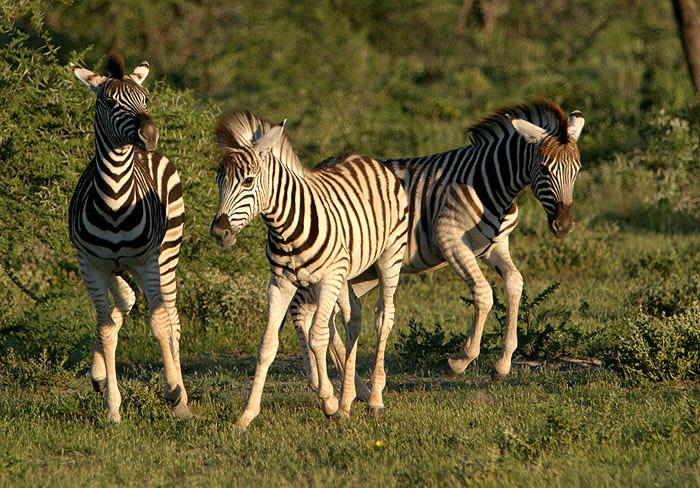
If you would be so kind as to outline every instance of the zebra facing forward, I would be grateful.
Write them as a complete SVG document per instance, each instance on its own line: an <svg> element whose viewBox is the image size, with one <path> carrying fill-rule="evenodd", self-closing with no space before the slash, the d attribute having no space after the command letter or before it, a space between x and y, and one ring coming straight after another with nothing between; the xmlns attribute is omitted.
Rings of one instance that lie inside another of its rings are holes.
<svg viewBox="0 0 700 488"><path fill-rule="evenodd" d="M277 352L279 331L297 287L309 287L309 303L314 304L314 317L309 336L310 347L318 374L318 395L325 414L348 415L355 393L354 381L356 337L351 337L344 366L345 372L339 406L326 372L326 355L329 339L329 320L337 300L349 307L353 297L346 283L373 265L381 290L375 314L375 324L378 334L376 355L383 358L386 339L393 323L394 309L393 298L398 279L407 236L407 201L401 183L386 166L375 160L350 153L338 159L333 165L312 171L303 167L296 158L284 161L279 158L280 148L291 147L281 125L265 131L262 125L252 134L249 129L252 113L245 111L235 111L221 117L216 126L217 141L225 152L216 177L220 192L220 203L211 227L211 236L222 246L233 245L240 230L257 214L261 213L268 228L267 252L271 273L268 289L268 322L261 342L253 385L246 407L236 425L243 429L259 414L261 394L267 371ZM371 405L380 406L385 377L382 361L377 361L373 375Z"/></svg>
<svg viewBox="0 0 700 488"><path fill-rule="evenodd" d="M142 288L149 306L151 331L159 343L165 367L165 397L173 403L173 413L188 416L187 394L182 381L179 354L180 321L176 307L176 272L184 222L184 207L181 184L175 165L156 150L159 132L147 111L148 91L141 86L149 72L149 64L142 61L131 74L125 74L124 60L119 53L111 52L106 63L106 75L102 76L70 63L75 77L97 95L95 122L95 142L96 154L83 173L71 200L69 212L69 236L77 251L83 279L97 312L98 337L94 347L90 376L97 392L105 389L109 420L119 422L121 397L117 384L115 357L119 329L135 302L135 283L124 273L129 272ZM114 299L114 307L110 310L109 291Z"/></svg>
<svg viewBox="0 0 700 488"><path fill-rule="evenodd" d="M422 157L381 160L402 182L409 201L409 221L408 242L401 272L416 273L440 267L447 263L469 286L474 297L475 315L471 331L459 354L448 360L448 377L458 375L479 355L482 332L487 315L493 304L492 289L479 268L477 257L481 259L504 279L507 303L506 324L503 333L501 354L495 362L492 377L495 382L502 382L510 371L512 355L517 346L517 319L523 281L509 254L508 237L517 224L518 212L515 201L516 195L529 184L545 210L552 233L559 238L565 237L574 227L572 204L574 183L581 165L577 142L584 124L582 113L575 111L567 118L556 103L543 100L529 104L500 109L471 128L472 144L443 153ZM300 339L304 338L311 316L307 302L311 299L304 290L299 290L290 308ZM376 277L370 269L350 282L357 296L363 296L377 285ZM342 343L334 340L335 356L343 356ZM345 311L342 316L359 316L359 310ZM345 328L358 328L360 321L353 321ZM353 306L360 307L356 299Z"/></svg>

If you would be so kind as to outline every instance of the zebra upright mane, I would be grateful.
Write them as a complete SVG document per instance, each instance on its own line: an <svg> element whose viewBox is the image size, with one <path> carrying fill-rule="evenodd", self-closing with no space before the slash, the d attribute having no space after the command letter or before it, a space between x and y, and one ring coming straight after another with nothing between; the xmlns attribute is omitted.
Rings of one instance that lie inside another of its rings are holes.
<svg viewBox="0 0 700 488"><path fill-rule="evenodd" d="M247 109L234 109L224 114L218 119L215 129L216 141L224 150L245 147L250 148L253 144L257 140L274 125L261 118ZM292 147L290 139L285 131L279 141L273 145L271 151L283 164L296 173L302 175L308 171L302 164Z"/></svg>
<svg viewBox="0 0 700 488"><path fill-rule="evenodd" d="M123 57L120 52L113 50L108 54L107 59L105 63L105 72L106 76L116 79L121 79L124 77L125 69L125 62Z"/></svg>
<svg viewBox="0 0 700 488"><path fill-rule="evenodd" d="M562 144L568 143L568 119L559 105L552 101L542 99L526 104L521 104L510 107L505 107L495 110L493 114L486 117L469 129L474 144L493 140L494 135L494 129L503 128L505 118L510 117L521 118L539 126L546 130ZM514 130L507 123L508 130Z"/></svg>

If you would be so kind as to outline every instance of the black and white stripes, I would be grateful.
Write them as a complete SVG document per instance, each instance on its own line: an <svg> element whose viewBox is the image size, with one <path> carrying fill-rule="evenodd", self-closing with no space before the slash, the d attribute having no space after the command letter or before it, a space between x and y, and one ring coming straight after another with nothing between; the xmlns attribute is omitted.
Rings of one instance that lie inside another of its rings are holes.
<svg viewBox="0 0 700 488"><path fill-rule="evenodd" d="M166 395L175 405L174 413L187 414L187 395L181 378L179 352L180 321L176 306L176 272L184 222L184 207L181 182L174 164L155 150L159 132L147 112L148 91L141 86L149 71L149 63L143 62L130 74L125 75L123 58L117 53L110 53L107 62L107 76L98 75L87 69L71 64L75 76L97 95L95 122L95 156L82 175L72 198L69 213L69 236L77 250L83 279L97 310L98 338L94 348L91 375L96 390L105 388L110 420L120 421L119 407L121 399L117 384L114 362L118 331L135 300L134 285L125 273L130 273L142 287L151 311L151 330L160 344L166 371ZM110 311L108 291L112 293L115 307Z"/></svg>
<svg viewBox="0 0 700 488"><path fill-rule="evenodd" d="M244 428L259 412L260 396L266 371L277 350L277 333L297 286L310 288L309 297L317 304L314 322L310 332L311 349L319 374L318 392L325 414L347 415L354 396L354 337L346 363L346 377L339 408L325 370L325 356L329 338L328 320L337 299L349 300L346 282L374 265L382 288L376 319L378 334L377 354L383 357L386 338L393 322L393 298L406 242L406 198L400 182L387 167L378 161L351 153L336 159L333 163L313 171L307 170L295 160L283 162L279 156L281 149L289 145L281 125L265 130L269 125L246 131L241 129L253 120L249 112L236 111L221 117L215 131L224 154L217 176L220 193L220 204L211 228L213 238L223 246L232 244L240 230L259 212L268 226L267 255L271 270L269 290L269 319L261 347L256 375L248 405L237 424ZM375 372L376 396L370 399L370 405L378 410L382 407L381 394L385 379L382 362ZM247 140L239 136L242 132L255 135Z"/></svg>
<svg viewBox="0 0 700 488"><path fill-rule="evenodd" d="M414 158L387 159L383 161L402 182L409 201L409 236L402 271L410 273L422 272L447 263L466 281L474 296L476 311L472 330L460 354L449 361L449 375L460 373L479 353L479 344L486 316L493 303L492 290L480 269L476 258L480 258L505 279L507 300L507 324L504 330L502 353L495 363L493 379L500 382L510 370L512 354L517 345L516 326L518 305L522 289L522 278L511 259L508 248L508 237L517 224L518 213L515 201L517 194L529 184L545 210L552 231L558 238L567 235L573 228L572 201L574 182L580 168L580 154L576 143L584 123L582 114L576 110L567 118L556 103L545 101L501 109L471 128L472 144L440 154ZM291 307L295 323L302 331L310 319L303 305L308 298L300 290ZM376 285L376 277L366 273L350 282L357 296L362 296ZM343 355L342 342L333 341L334 357Z"/></svg>

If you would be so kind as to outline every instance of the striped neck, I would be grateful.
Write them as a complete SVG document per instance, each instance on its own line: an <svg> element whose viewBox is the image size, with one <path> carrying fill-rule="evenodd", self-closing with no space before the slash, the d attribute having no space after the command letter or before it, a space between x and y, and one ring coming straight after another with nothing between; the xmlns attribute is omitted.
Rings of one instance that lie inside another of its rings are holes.
<svg viewBox="0 0 700 488"><path fill-rule="evenodd" d="M309 219L305 219L308 206L308 184L303 177L279 161L276 157L271 157L267 172L267 189L265 193L264 204L261 208L261 214L268 227L271 236L278 242L290 243L296 239L301 233L305 220L310 220L311 225L315 225L317 219L313 207L309 208L313 215L308 215Z"/></svg>
<svg viewBox="0 0 700 488"><path fill-rule="evenodd" d="M131 192L129 190L134 184L134 146L129 144L114 146L100 129L96 121L95 128L96 161L95 188L101 198L110 209L117 210L124 206Z"/></svg>

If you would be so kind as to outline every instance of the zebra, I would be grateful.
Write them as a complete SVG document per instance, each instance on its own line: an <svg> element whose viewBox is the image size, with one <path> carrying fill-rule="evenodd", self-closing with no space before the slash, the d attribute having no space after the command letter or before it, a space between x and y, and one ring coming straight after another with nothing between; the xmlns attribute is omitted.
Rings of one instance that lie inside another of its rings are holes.
<svg viewBox="0 0 700 488"><path fill-rule="evenodd" d="M159 133L147 110L148 92L142 85L150 70L149 64L144 61L129 74L125 74L125 64L120 52L109 52L104 77L70 62L74 76L96 95L95 130L95 155L81 176L71 200L69 210L69 237L77 252L83 280L96 309L98 336L93 348L90 375L94 389L105 394L109 421L119 423L121 398L117 383L115 356L119 329L135 302L136 283L128 276L127 271L142 288L150 310L150 329L160 346L165 368L164 395L172 403L174 415L188 416L187 395L182 378L179 353L180 321L176 305L176 272L184 223L184 206L181 182L175 164L156 150ZM115 304L110 311L110 291Z"/></svg>
<svg viewBox="0 0 700 488"><path fill-rule="evenodd" d="M575 180L581 167L580 155L577 143L584 124L583 113L574 110L567 119L559 104L545 100L539 100L528 104L499 109L470 128L471 144L442 153L423 157L380 160L401 180L409 200L408 242L402 268L403 273L420 273L449 264L470 288L474 298L475 314L471 331L458 355L448 358L447 376L451 378L462 372L479 355L482 332L487 315L493 304L493 292L478 264L478 257L504 278L506 297L506 323L503 331L501 352L494 364L491 376L494 383L502 383L511 369L512 355L517 346L517 315L524 280L510 257L508 237L517 225L518 213L515 197L529 184L545 211L551 232L559 239L568 235L574 228L572 199ZM304 350L310 316L306 303L310 300L306 290L300 290L289 307ZM355 295L361 297L376 286L376 278L371 269L350 281ZM334 357L344 354L342 342L333 341ZM359 316L359 311L345 311L342 317ZM359 328L359 320L346 324L346 328ZM309 381L313 384L316 375L312 370ZM347 332L359 336L359 329ZM359 300L351 302L359 308Z"/></svg>
<svg viewBox="0 0 700 488"><path fill-rule="evenodd" d="M356 337L350 337L339 405L326 371L326 355L329 339L329 320L337 300L348 310L355 298L346 282L373 266L381 290L375 312L375 325L378 334L376 352L378 360L373 373L370 404L379 407L386 378L382 361L387 337L393 324L394 312L393 298L397 284L407 236L407 200L401 184L388 167L373 159L348 152L329 166L312 171L304 167L298 159L282 160L278 155L291 145L284 132L284 122L267 130L260 125L251 134L250 125L253 114L246 110L235 110L219 118L215 131L223 156L217 173L220 201L210 229L211 236L222 248L235 244L239 231L260 213L268 228L266 252L271 272L268 288L268 320L260 345L253 385L245 409L235 425L244 430L259 413L262 391L267 371L277 352L279 330L298 286L308 289L309 304L313 304L314 317L308 338L318 377L317 392L323 412L328 416L347 417L356 394L354 383Z"/></svg>

